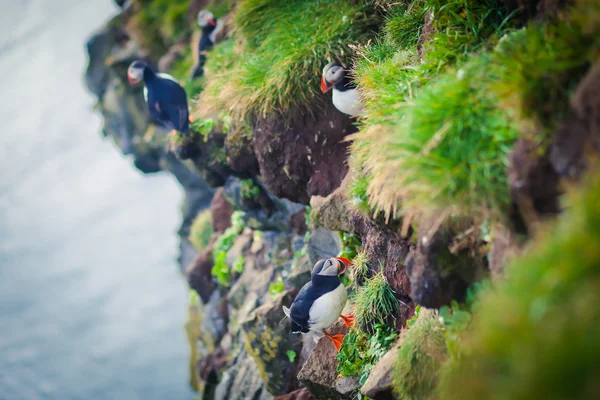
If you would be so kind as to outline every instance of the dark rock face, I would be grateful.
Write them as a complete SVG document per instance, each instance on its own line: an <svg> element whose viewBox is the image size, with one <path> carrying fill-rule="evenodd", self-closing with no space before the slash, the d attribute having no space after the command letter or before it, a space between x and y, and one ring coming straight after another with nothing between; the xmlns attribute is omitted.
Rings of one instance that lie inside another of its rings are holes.
<svg viewBox="0 0 600 400"><path fill-rule="evenodd" d="M573 0L503 0L507 10L512 11L519 9L525 18L530 18L535 16L540 17L547 17L555 15L564 7L568 4L572 4Z"/></svg>
<svg viewBox="0 0 600 400"><path fill-rule="evenodd" d="M329 102L324 109L316 113L315 117L309 115L297 116L288 125L281 116L257 120L254 127L253 146L265 185L273 195L308 205L311 196L316 195L326 196L338 187L347 172L346 158L348 144L342 141L346 135L357 131L351 119L341 113Z"/></svg>
<svg viewBox="0 0 600 400"><path fill-rule="evenodd" d="M225 196L223 188L219 188L215 193L212 199L210 206L213 224L215 232L220 233L224 232L231 224L231 215L233 211Z"/></svg>
<svg viewBox="0 0 600 400"><path fill-rule="evenodd" d="M479 235L474 235L471 240L465 240L462 245L457 245L455 238L468 230L471 225L470 221L446 220L441 222L439 217L421 220L418 230L418 245L409 255L406 262L406 266L410 277L411 297L414 302L428 308L437 308L450 304L452 300L462 301L470 284L483 278L487 273L487 265L485 259L478 251L481 245Z"/></svg>
<svg viewBox="0 0 600 400"><path fill-rule="evenodd" d="M550 150L550 162L559 174L571 178L578 178L588 167L588 157L600 152L600 63L595 63L579 84L574 93L571 100L571 110L557 132Z"/></svg>
<svg viewBox="0 0 600 400"><path fill-rule="evenodd" d="M200 253L197 257L193 264L186 270L186 277L190 288L196 291L204 303L207 303L212 293L216 288L211 272L213 266L212 251L212 245Z"/></svg>
<svg viewBox="0 0 600 400"><path fill-rule="evenodd" d="M547 214L554 215L561 211L558 199L560 193L558 185L559 181L559 176L552 166L547 156L539 157L539 146L530 140L520 138L509 155L508 177L510 186L511 195L514 203L512 216L513 228L518 232L527 232L528 227L535 226L541 215Z"/></svg>
<svg viewBox="0 0 600 400"><path fill-rule="evenodd" d="M405 260L408 255L412 245L409 240L401 240L395 232L390 229L377 224L371 219L357 213L354 213L351 220L354 228L354 232L359 235L363 244L363 250L368 254L370 261L370 269L374 272L379 272L379 263L383 261L384 269L384 275L398 298L406 302L410 301L409 296L411 286L405 265Z"/></svg>

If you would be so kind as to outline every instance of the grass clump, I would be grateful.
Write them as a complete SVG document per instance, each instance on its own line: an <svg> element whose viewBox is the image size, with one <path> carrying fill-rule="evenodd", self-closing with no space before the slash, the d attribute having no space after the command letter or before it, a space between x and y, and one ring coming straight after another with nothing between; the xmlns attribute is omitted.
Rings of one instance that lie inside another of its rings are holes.
<svg viewBox="0 0 600 400"><path fill-rule="evenodd" d="M588 1L579 1L567 18L548 24L534 22L526 28L507 36L498 46L494 54L494 64L498 68L500 76L493 88L502 100L502 104L508 114L520 119L535 121L537 126L545 127L547 132L552 131L568 110L570 94L587 70L592 60L598 57L597 52L600 47L600 26L597 22L600 17L600 3ZM596 24L588 24L595 19Z"/></svg>
<svg viewBox="0 0 600 400"><path fill-rule="evenodd" d="M373 333L367 333L353 327L345 336L341 348L336 357L339 362L336 370L343 376L358 376L360 385L364 384L368 378L371 370L376 363L383 357L397 338L397 331L382 322L373 326Z"/></svg>
<svg viewBox="0 0 600 400"><path fill-rule="evenodd" d="M337 369L344 376L358 376L360 385L364 384L368 377L372 368L382 356L386 353L398 336L393 325L398 309L398 303L391 288L381 272L370 279L365 281L363 286L358 287L353 299L355 319L356 323L345 336L341 349L336 357L339 362ZM357 257L360 264L366 260L366 255L362 254Z"/></svg>
<svg viewBox="0 0 600 400"><path fill-rule="evenodd" d="M212 256L214 264L211 273L217 280L219 284L226 287L230 286L231 277L234 266L229 266L226 261L227 253L232 247L237 236L241 233L244 227L243 222L243 212L239 211L233 211L231 218L231 226L224 231L216 240L213 249ZM243 260L241 264L243 266Z"/></svg>
<svg viewBox="0 0 600 400"><path fill-rule="evenodd" d="M391 135L380 135L375 138L378 146L384 149L366 164L373 179L369 188L373 201L377 207L389 214L399 214L399 204L405 210L422 210L428 206L431 210L448 209L459 211L485 213L506 208L510 201L505 169L508 153L519 136L519 132L496 106L495 100L490 94L488 84L494 79L493 72L489 70L489 56L483 55L461 69L447 73L422 91L419 97L405 106L405 119L398 124Z"/></svg>
<svg viewBox="0 0 600 400"><path fill-rule="evenodd" d="M212 217L210 210L204 210L197 215L192 224L190 229L189 240L198 251L203 251L207 247L214 232Z"/></svg>
<svg viewBox="0 0 600 400"><path fill-rule="evenodd" d="M374 324L383 324L395 322L395 316L398 311L398 302L392 289L381 271L372 278L365 281L364 285L357 288L353 298L354 309L356 324L361 329L365 331L372 332Z"/></svg>
<svg viewBox="0 0 600 400"><path fill-rule="evenodd" d="M354 280L360 284L365 281L368 277L369 273L369 269L368 264L370 260L366 252L360 251L352 260L351 272Z"/></svg>
<svg viewBox="0 0 600 400"><path fill-rule="evenodd" d="M403 400L414 400L437 399L436 390L438 383L440 371L442 364L447 358L447 352L445 342L445 331L444 326L435 310L428 310L422 309L415 320L408 329L403 330L398 343L399 348L393 371L393 387L398 399Z"/></svg>
<svg viewBox="0 0 600 400"><path fill-rule="evenodd" d="M235 49L235 62L230 70L216 71L213 94L217 97L210 102L221 103L237 120L251 115L262 116L286 112L292 109L306 111L315 109L315 102L323 104L325 97L319 92L319 81L323 66L330 60L348 61L350 53L348 45L367 41L376 27L377 15L368 1L349 2L341 0L324 0L313 2L294 0L283 2L276 0L242 0L237 2L234 19L240 44Z"/></svg>
<svg viewBox="0 0 600 400"><path fill-rule="evenodd" d="M460 357L450 360L443 370L440 392L442 399L589 399L597 397L597 383L600 378L600 367L598 361L600 354L600 267L600 247L596 245L600 240L600 176L597 172L586 177L584 187L569 197L568 209L556 223L546 227L546 232L537 237L527 256L513 260L507 268L506 278L480 299L478 308L473 312L473 321L459 344Z"/></svg>

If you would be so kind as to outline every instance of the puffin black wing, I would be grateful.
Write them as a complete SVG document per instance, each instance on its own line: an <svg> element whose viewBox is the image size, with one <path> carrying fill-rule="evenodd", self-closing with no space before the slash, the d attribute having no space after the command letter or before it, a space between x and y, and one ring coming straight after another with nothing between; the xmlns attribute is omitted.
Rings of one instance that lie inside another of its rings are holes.
<svg viewBox="0 0 600 400"><path fill-rule="evenodd" d="M148 105L151 115L171 128L181 132L185 134L189 132L189 117L187 99L185 91L179 84L168 79L158 77L149 84L147 84L148 90Z"/></svg>
<svg viewBox="0 0 600 400"><path fill-rule="evenodd" d="M299 292L290 309L290 314L291 324L290 333L296 333L300 332L305 333L309 332L309 315L310 309L314 301L310 295L312 284L313 283L309 282L302 287L302 288Z"/></svg>

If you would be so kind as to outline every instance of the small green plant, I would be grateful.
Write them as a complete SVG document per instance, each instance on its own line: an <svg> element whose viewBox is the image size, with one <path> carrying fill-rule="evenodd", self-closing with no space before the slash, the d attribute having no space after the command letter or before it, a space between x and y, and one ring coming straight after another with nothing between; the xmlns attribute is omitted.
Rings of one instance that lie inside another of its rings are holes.
<svg viewBox="0 0 600 400"><path fill-rule="evenodd" d="M278 276L278 277L274 282L269 285L269 291L271 298L274 298L284 291L284 289L285 289L283 280L281 276Z"/></svg>
<svg viewBox="0 0 600 400"><path fill-rule="evenodd" d="M368 176L360 173L358 173L355 178L352 182L349 189L350 204L355 207L359 211L367 215L372 215L373 211L369 205L368 190L370 179Z"/></svg>
<svg viewBox="0 0 600 400"><path fill-rule="evenodd" d="M458 349L462 334L470 325L472 318L472 312L477 306L477 301L481 294L491 289L491 284L488 279L475 283L468 288L464 302L460 304L453 300L450 306L444 306L440 308L439 315L444 324L445 330L445 336L446 346L451 357L455 358L459 357L459 353Z"/></svg>
<svg viewBox="0 0 600 400"><path fill-rule="evenodd" d="M255 184L253 179L246 179L241 181L241 189L240 191L243 198L250 199L254 198L259 195L260 195L261 192L259 187Z"/></svg>
<svg viewBox="0 0 600 400"><path fill-rule="evenodd" d="M366 333L354 327L345 336L340 351L335 357L339 361L337 369L343 376L358 376L360 385L364 384L368 377L372 368L379 360L386 353L397 337L397 333L393 328L381 323L373 326L373 334Z"/></svg>
<svg viewBox="0 0 600 400"><path fill-rule="evenodd" d="M239 274L240 274L244 271L245 261L245 257L242 255L240 255L238 259L234 262L233 269L233 271Z"/></svg>
<svg viewBox="0 0 600 400"><path fill-rule="evenodd" d="M217 280L220 285L226 287L230 286L231 275L231 271L229 266L226 262L226 252L218 252L215 257L213 253L213 260L214 264L211 273Z"/></svg>
<svg viewBox="0 0 600 400"><path fill-rule="evenodd" d="M242 232L244 226L243 219L244 212L238 211L233 211L231 218L231 226L228 228L216 239L212 255L214 264L211 272L214 277L216 277L219 284L226 287L230 285L231 273L231 267L226 263L227 253L232 247L236 237Z"/></svg>
<svg viewBox="0 0 600 400"><path fill-rule="evenodd" d="M203 136L205 141L209 140L208 139L208 135L212 132L216 125L216 121L212 118L198 118L191 123L191 127L193 131L198 133Z"/></svg>
<svg viewBox="0 0 600 400"><path fill-rule="evenodd" d="M287 356L290 363L294 363L297 357L297 353L296 352L292 350L288 350L286 353Z"/></svg>
<svg viewBox="0 0 600 400"><path fill-rule="evenodd" d="M354 309L356 324L361 329L368 332L373 332L374 326L380 324L388 324L392 325L398 312L398 300L396 299L393 291L382 272L380 272L370 279L366 280L363 286L358 287L352 298Z"/></svg>
<svg viewBox="0 0 600 400"><path fill-rule="evenodd" d="M195 248L199 251L203 251L207 247L214 232L212 217L210 210L204 210L197 215L192 224L190 230L189 239Z"/></svg>
<svg viewBox="0 0 600 400"><path fill-rule="evenodd" d="M419 305L417 305L415 309L414 315L410 319L406 321L406 325L408 329L409 328L414 325L417 320L418 319L422 309L423 308Z"/></svg>
<svg viewBox="0 0 600 400"><path fill-rule="evenodd" d="M358 253L362 245L362 243L357 235L351 233L340 231L339 234L342 244L342 248L341 253L337 256L346 258L350 260L354 259Z"/></svg>

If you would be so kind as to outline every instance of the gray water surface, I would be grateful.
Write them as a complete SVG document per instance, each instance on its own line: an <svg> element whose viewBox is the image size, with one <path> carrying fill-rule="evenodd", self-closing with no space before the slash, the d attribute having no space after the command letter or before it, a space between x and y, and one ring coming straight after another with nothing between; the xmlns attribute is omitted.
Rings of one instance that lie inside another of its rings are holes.
<svg viewBox="0 0 600 400"><path fill-rule="evenodd" d="M117 11L111 0L41 0L15 1L1 0L0 27L0 230L0 399L190 399L192 395L188 387L188 350L183 328L187 299L186 289L175 262L177 254L176 230L180 221L179 208L183 193L169 175L143 176L132 167L131 161L120 156L115 146L100 136L101 120L92 110L93 99L84 89L82 77L86 62L84 44L89 34Z"/></svg>

